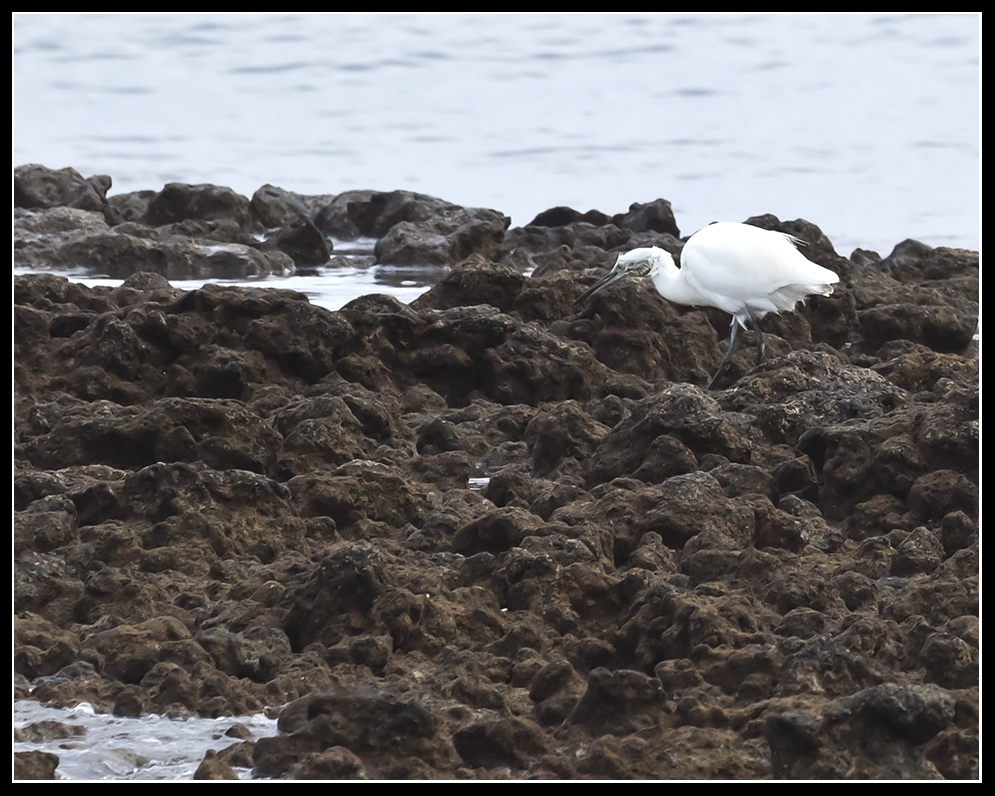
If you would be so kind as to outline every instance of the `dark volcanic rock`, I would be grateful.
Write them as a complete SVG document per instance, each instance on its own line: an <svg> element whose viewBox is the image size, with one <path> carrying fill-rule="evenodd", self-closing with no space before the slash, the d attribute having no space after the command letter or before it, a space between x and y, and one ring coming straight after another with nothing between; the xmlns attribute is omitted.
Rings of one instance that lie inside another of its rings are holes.
<svg viewBox="0 0 995 796"><path fill-rule="evenodd" d="M412 306L416 309L444 309L481 304L489 304L505 313L514 308L518 294L526 284L526 278L509 266L491 263L479 256L464 261L427 292L413 301Z"/></svg>
<svg viewBox="0 0 995 796"><path fill-rule="evenodd" d="M98 463L125 469L138 469L160 462L202 462L217 470L238 469L261 473L272 472L280 436L258 416L248 411L241 402L190 398L163 398L141 409L121 407L107 402L96 415L90 407L79 403L60 407L61 413L48 432L39 436L24 448L24 453L40 467L53 470L68 466Z"/></svg>
<svg viewBox="0 0 995 796"><path fill-rule="evenodd" d="M225 218L233 220L241 227L248 227L251 223L250 205L249 200L228 188L210 185L190 185L178 183L169 183L150 201L145 218L151 226L160 226L190 219L201 219L208 220Z"/></svg>
<svg viewBox="0 0 995 796"><path fill-rule="evenodd" d="M663 709L663 692L659 680L638 672L621 669L613 672L600 668L590 672L587 690L576 705L568 718L568 723L588 725L594 736L610 733L626 735L634 729L654 724L658 721L656 714Z"/></svg>
<svg viewBox="0 0 995 796"><path fill-rule="evenodd" d="M530 758L534 758L546 751L547 745L541 729L531 721L515 717L475 723L458 730L452 738L457 751L466 763L473 767L491 768L506 765L522 769Z"/></svg>
<svg viewBox="0 0 995 796"><path fill-rule="evenodd" d="M770 721L766 730L766 736L771 745L774 777L781 779L942 779L941 775L916 747L927 741L953 721L954 699L940 690L926 686L904 686L887 685L866 690L832 703L819 715L803 711L785 713Z"/></svg>
<svg viewBox="0 0 995 796"><path fill-rule="evenodd" d="M324 264L328 261L332 248L329 242L306 217L301 216L284 225L273 235L267 239L264 249L276 249L290 256L298 269L313 268Z"/></svg>
<svg viewBox="0 0 995 796"><path fill-rule="evenodd" d="M222 187L177 185L105 199L109 180L27 166L15 170L14 263L46 271L82 266L128 276L123 286L92 288L34 271L14 278L14 663L17 695L60 706L87 702L120 715L224 716L281 708L278 736L207 754L196 776L229 778L231 767L254 765L258 776L290 778L481 779L977 778L979 774L980 578L980 427L977 253L903 242L886 258L864 251L842 258L816 225L760 215L749 222L798 236L806 256L841 275L835 294L763 323L769 347L759 368L747 343L715 391L703 388L720 362L729 317L665 302L645 280L619 285L577 308L573 301L629 247L653 245L682 250L669 202L658 200L614 216L555 207L524 228L508 229L505 216L405 191L303 196L265 185L249 201ZM328 236L374 238L380 261L444 264L449 274L410 306L386 295L366 295L331 313L295 291L211 285L183 293L166 280L189 274L259 274L324 264ZM34 756L43 767L24 776L51 775L55 761Z"/></svg>
<svg viewBox="0 0 995 796"><path fill-rule="evenodd" d="M671 207L671 203L664 199L658 199L653 202L644 204L638 203L632 204L627 213L614 216L612 221L616 226L638 232L650 231L669 234L676 237L680 235Z"/></svg>
<svg viewBox="0 0 995 796"><path fill-rule="evenodd" d="M586 463L588 471L587 480L589 487L624 475L634 475L654 482L653 472L659 469L661 452L665 450L666 460L673 464L675 458L682 460L681 471L693 470L696 458L709 454L717 454L730 461L744 463L749 461L751 447L746 424L739 416L724 413L709 395L690 385L674 384L664 388L659 394L636 403L629 414L606 435Z"/></svg>
<svg viewBox="0 0 995 796"><path fill-rule="evenodd" d="M34 750L35 751L18 752L14 753L14 765L13 780L53 780L58 779L57 770L59 763L58 756L50 753Z"/></svg>
<svg viewBox="0 0 995 796"><path fill-rule="evenodd" d="M72 168L52 170L38 164L28 164L14 169L14 207L29 208L46 208L64 206L100 212L103 208L106 194L111 184L110 177L102 176L85 179Z"/></svg>
<svg viewBox="0 0 995 796"><path fill-rule="evenodd" d="M374 250L378 262L394 265L451 265L462 261L475 254L490 257L497 256L510 220L496 211L459 209L455 212L448 212L423 222L402 221L392 226L388 232L377 240Z"/></svg>

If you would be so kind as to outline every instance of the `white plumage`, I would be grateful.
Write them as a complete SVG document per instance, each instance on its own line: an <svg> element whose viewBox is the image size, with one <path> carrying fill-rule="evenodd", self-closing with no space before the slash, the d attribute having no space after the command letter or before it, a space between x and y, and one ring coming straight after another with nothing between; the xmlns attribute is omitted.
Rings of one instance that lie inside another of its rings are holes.
<svg viewBox="0 0 995 796"><path fill-rule="evenodd" d="M730 361L739 327L754 329L758 339L757 365L761 361L765 342L756 322L770 312L779 313L794 310L798 303L813 294L830 295L839 279L837 274L806 259L795 247L802 242L788 235L740 223L721 222L703 228L688 240L681 253L681 268L677 267L668 251L655 247L634 249L619 256L611 272L578 298L578 302L618 280L628 276L650 276L658 292L670 301L685 305L714 307L733 315L729 348L722 366L712 380L712 384Z"/></svg>

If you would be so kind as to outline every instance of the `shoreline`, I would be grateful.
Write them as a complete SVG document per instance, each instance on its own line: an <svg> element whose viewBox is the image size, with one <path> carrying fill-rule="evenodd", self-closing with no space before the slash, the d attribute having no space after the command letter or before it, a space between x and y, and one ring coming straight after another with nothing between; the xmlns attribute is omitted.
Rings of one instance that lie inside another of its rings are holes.
<svg viewBox="0 0 995 796"><path fill-rule="evenodd" d="M554 207L520 228L501 213L403 191L304 197L265 185L250 199L218 186L179 186L107 199L111 179L28 166L15 168L15 266L41 270L14 277L15 696L63 707L82 701L118 715L235 716L280 706L279 735L236 747L260 776L305 778L476 779L977 778L979 518L978 254L903 240L887 256L859 250L843 258L813 222L762 216L747 221L803 239L805 256L841 277L835 293L762 322L768 354L757 368L745 343L715 391L704 387L721 360L729 315L670 304L639 280L605 291L581 309L573 302L628 249L656 245L678 256L684 240L665 199L614 216ZM327 237L374 239L370 264L432 266L439 282L408 304L383 294L363 295L330 312L299 291L211 284L181 292L171 279L248 277L329 268L338 256ZM67 264L120 276L122 286L89 288L56 275ZM220 777L237 752L221 750L208 768ZM882 752L869 760L862 744L870 736Z"/></svg>

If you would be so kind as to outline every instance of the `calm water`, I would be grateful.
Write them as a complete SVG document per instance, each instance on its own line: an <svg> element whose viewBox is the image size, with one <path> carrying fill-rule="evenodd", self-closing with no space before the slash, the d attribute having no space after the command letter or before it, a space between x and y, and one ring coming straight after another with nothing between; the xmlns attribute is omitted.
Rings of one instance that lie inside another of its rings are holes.
<svg viewBox="0 0 995 796"><path fill-rule="evenodd" d="M352 188L413 189L465 205L499 208L520 225L548 206L563 205L614 213L661 196L670 199L684 235L714 220L740 220L765 212L817 222L845 255L858 246L885 252L909 236L933 245L979 247L979 15L704 15L682 14L552 15L14 15L14 19L14 160L112 175L115 192L159 188L167 181L224 183L249 196L265 182L307 194L334 194Z"/></svg>

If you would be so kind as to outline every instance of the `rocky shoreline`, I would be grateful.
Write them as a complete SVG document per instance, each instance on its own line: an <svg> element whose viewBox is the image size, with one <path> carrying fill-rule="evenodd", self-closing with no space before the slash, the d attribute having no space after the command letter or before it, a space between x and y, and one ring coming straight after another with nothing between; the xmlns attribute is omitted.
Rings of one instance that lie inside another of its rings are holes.
<svg viewBox="0 0 995 796"><path fill-rule="evenodd" d="M615 216L556 207L517 229L502 214L403 191L300 196L266 185L250 199L222 187L180 185L108 198L110 179L32 165L15 168L14 263L38 272L14 277L14 696L60 706L85 701L120 715L235 716L279 708L279 736L229 746L206 758L198 776L222 778L242 764L267 777L434 779L595 778L977 778L979 769L979 466L979 253L903 241L887 256L859 250L844 258L813 223L761 216L749 222L803 239L807 257L841 275L836 292L788 316L766 318L767 358L755 369L748 344L717 391L704 388L721 359L728 315L669 304L639 280L605 292L581 309L573 300L630 247L657 245L677 255L683 243L668 201L660 200ZM212 285L188 293L170 287L171 278L248 278L336 264L328 239L376 238L375 262L448 266L442 281L411 304L371 294L330 313L293 291ZM119 288L87 288L54 274L80 267L125 279ZM490 478L482 492L467 488L475 475Z"/></svg>

